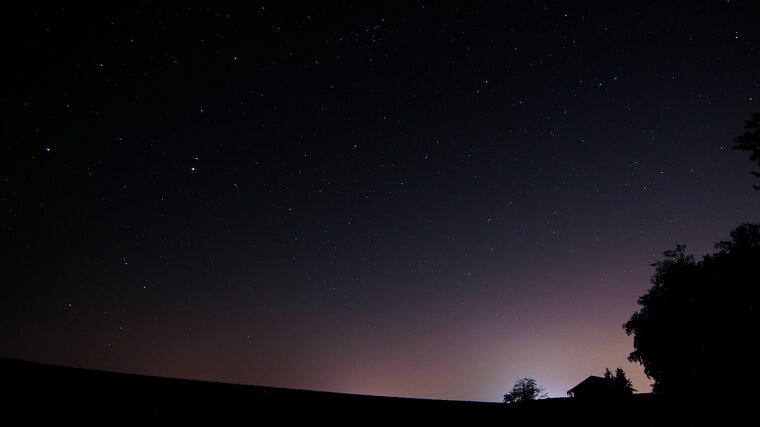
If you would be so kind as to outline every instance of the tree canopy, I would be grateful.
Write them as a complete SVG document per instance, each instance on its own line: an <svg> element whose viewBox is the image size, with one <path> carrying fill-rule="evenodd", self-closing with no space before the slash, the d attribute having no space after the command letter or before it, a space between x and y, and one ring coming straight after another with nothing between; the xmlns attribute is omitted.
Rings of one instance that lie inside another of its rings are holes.
<svg viewBox="0 0 760 427"><path fill-rule="evenodd" d="M693 255L687 254L685 245L677 245L674 250L666 251L663 259L653 264L655 271L651 280L652 286L638 301L641 307L624 325L626 332L634 337L634 351L629 355L629 360L641 363L647 376L654 379L653 389L655 393L683 396L705 393L724 396L728 393L748 393L756 387L757 374L736 375L736 367L753 367L757 317L757 288L760 276L760 224L742 224L731 232L731 238L716 245L716 252L696 261Z"/></svg>
<svg viewBox="0 0 760 427"><path fill-rule="evenodd" d="M752 113L750 119L745 122L744 129L745 131L734 140L736 144L731 148L750 152L750 159L755 162L760 166L760 113ZM760 171L750 171L755 177L760 178ZM752 185L756 190L760 190L760 185Z"/></svg>

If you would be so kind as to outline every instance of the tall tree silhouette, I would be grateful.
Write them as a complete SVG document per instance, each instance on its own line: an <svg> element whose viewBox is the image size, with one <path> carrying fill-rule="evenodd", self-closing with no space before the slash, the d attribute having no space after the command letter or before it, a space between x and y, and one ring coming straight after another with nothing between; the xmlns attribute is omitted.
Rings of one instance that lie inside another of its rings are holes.
<svg viewBox="0 0 760 427"><path fill-rule="evenodd" d="M631 395L635 390L630 380L627 376L622 368L618 367L613 374L607 367L604 372L604 377L610 384L610 388L615 395Z"/></svg>
<svg viewBox="0 0 760 427"><path fill-rule="evenodd" d="M760 275L760 224L743 224L732 231L730 240L717 243L715 252L698 261L686 252L684 245L678 245L675 249L664 253L664 259L655 263L655 272L651 280L653 286L638 300L641 307L624 325L626 332L634 337L634 351L629 355L629 360L641 363L647 376L654 379L653 389L655 393L693 397L706 392L713 398L724 398L743 393L748 396L757 385L757 369L738 376L735 368L753 366L755 361L754 343L758 325L757 288Z"/></svg>
<svg viewBox="0 0 760 427"><path fill-rule="evenodd" d="M760 167L760 113L752 113L750 119L745 121L744 129L745 131L734 140L736 144L731 148L750 152L750 159L756 162ZM760 171L750 171L755 177L760 178ZM753 185L755 190L760 190L760 185Z"/></svg>

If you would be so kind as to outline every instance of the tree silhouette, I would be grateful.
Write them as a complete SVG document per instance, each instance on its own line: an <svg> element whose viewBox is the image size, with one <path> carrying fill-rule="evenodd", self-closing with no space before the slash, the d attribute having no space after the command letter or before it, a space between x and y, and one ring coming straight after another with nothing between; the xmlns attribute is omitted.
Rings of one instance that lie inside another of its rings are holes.
<svg viewBox="0 0 760 427"><path fill-rule="evenodd" d="M627 377L623 369L618 367L613 374L607 367L605 370L604 377L610 384L610 388L615 395L631 395L635 391L631 381Z"/></svg>
<svg viewBox="0 0 760 427"><path fill-rule="evenodd" d="M629 355L629 360L641 363L647 376L654 379L653 389L655 393L685 397L705 393L714 398L726 398L737 393L750 393L757 385L758 376L756 370L742 375L728 374L738 367L754 366L754 338L757 332L757 290L760 274L760 224L742 224L731 232L731 239L717 244L715 253L706 256L699 262L687 253L684 245L677 245L675 249L664 253L664 259L654 263L655 272L651 280L653 286L638 300L641 307L624 325L626 332L634 337L634 351Z"/></svg>
<svg viewBox="0 0 760 427"><path fill-rule="evenodd" d="M534 400L544 398L548 396L544 391L543 387L538 386L537 382L532 377L527 377L518 379L513 386L512 391L504 395L504 403L508 403L508 404Z"/></svg>
<svg viewBox="0 0 760 427"><path fill-rule="evenodd" d="M750 119L745 121L745 125L744 126L745 132L738 136L734 141L736 144L731 148L750 152L750 159L756 162L760 167L760 113L752 113ZM760 171L750 171L755 177L760 178ZM760 185L753 185L755 190L760 190Z"/></svg>

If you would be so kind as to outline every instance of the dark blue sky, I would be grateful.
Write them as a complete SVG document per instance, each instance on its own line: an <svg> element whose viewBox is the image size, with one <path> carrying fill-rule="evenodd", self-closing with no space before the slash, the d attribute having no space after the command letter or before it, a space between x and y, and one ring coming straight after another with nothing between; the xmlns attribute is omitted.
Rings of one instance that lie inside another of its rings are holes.
<svg viewBox="0 0 760 427"><path fill-rule="evenodd" d="M751 161L729 148L760 98L759 11L754 2L733 1L666 5L656 2L607 5L573 2L477 3L408 2L390 5L267 3L240 9L218 6L191 8L143 2L123 8L58 8L34 5L8 13L3 22L6 83L2 95L2 239L7 250L0 308L0 355L95 368L255 384L373 394L497 401L519 376L533 376L555 397L604 367L625 367L639 390L649 390L641 369L625 361L632 345L621 326L636 309L658 255L681 241L699 256L741 222L756 221L760 199L752 188Z"/></svg>

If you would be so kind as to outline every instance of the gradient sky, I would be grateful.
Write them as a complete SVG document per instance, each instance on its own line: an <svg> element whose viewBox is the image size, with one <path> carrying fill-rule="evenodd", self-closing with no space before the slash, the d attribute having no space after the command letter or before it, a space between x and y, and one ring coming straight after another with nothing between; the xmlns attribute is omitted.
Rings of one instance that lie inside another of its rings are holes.
<svg viewBox="0 0 760 427"><path fill-rule="evenodd" d="M622 366L641 392L650 388L640 366L625 361L633 342L621 329L649 284L653 261L679 241L701 256L740 222L756 221L760 202L746 154L729 149L750 112L760 110L760 7L757 2L629 2L613 5L572 2L462 2L459 6L430 1L367 6L351 2L262 3L243 10L218 6L190 8L141 1L123 8L26 7L3 14L3 44L1 228L3 249L0 295L0 355L84 367L207 380L381 395L498 401L518 377L533 376L553 396L560 396L586 376Z"/></svg>

